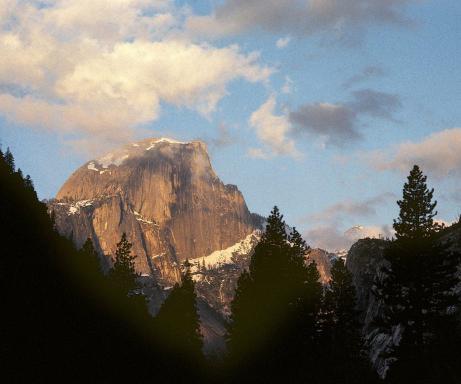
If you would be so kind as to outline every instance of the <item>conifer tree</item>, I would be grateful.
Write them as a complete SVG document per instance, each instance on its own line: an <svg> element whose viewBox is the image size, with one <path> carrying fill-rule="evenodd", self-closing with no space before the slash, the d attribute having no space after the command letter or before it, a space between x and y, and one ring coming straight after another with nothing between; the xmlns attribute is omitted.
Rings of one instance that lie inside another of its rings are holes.
<svg viewBox="0 0 461 384"><path fill-rule="evenodd" d="M182 277L181 284L176 284L167 298L161 307L155 319L155 323L160 336L164 338L166 345L173 347L191 357L201 360L203 343L200 331L200 319L197 310L197 297L195 291L195 285L190 272L190 265L186 259L185 267L185 271Z"/></svg>
<svg viewBox="0 0 461 384"><path fill-rule="evenodd" d="M433 219L437 214L435 210L438 201L432 202L434 189L429 190L426 184L427 176L425 176L417 165L415 164L408 177L408 181L404 184L403 193L403 198L397 202L400 209L399 218L395 220L393 225L397 239L420 239L432 236L437 228Z"/></svg>
<svg viewBox="0 0 461 384"><path fill-rule="evenodd" d="M306 268L305 259L308 248L298 232L294 228L289 236L286 232L286 225L277 207L275 206L267 220L266 229L251 258L249 271L242 274L239 279L235 296L231 306L232 312L228 335L228 344L231 358L236 364L245 361L250 364L248 358L252 359L250 371L262 374L263 366L269 366L263 373L273 380L278 373L287 379L289 374L299 378L301 371L306 369L305 356L316 353L311 349L316 332L315 328L322 292L317 269L315 264Z"/></svg>
<svg viewBox="0 0 461 384"><path fill-rule="evenodd" d="M33 182L30 176L31 175L26 175L26 177L24 179L24 184L26 188L27 189L34 192L35 193L34 183Z"/></svg>
<svg viewBox="0 0 461 384"><path fill-rule="evenodd" d="M126 233L123 233L120 241L117 245L116 254L113 267L110 271L109 276L110 280L121 290L127 294L131 294L133 290L137 288L137 281L138 275L135 270L135 263L134 265L135 256L131 254L132 244L127 240Z"/></svg>
<svg viewBox="0 0 461 384"><path fill-rule="evenodd" d="M8 168L10 174L13 174L15 171L15 162L14 157L8 146L7 150L4 155L4 160Z"/></svg>
<svg viewBox="0 0 461 384"><path fill-rule="evenodd" d="M349 383L360 383L367 382L364 378L372 373L362 353L361 325L358 318L359 314L356 308L356 291L352 281L352 275L347 269L343 260L338 258L334 263L331 269L331 280L325 291L323 311L321 355L335 368L325 373L325 380L334 383L338 382Z"/></svg>
<svg viewBox="0 0 461 384"><path fill-rule="evenodd" d="M457 274L457 267L461 256L456 252L451 251L449 241L440 239L438 235L438 227L434 222L436 202L432 202L433 190L427 189L426 180L418 166L414 166L403 189L403 199L397 202L401 210L398 219L394 221L396 237L385 252L386 265L382 270L384 278L378 281L373 292L383 303L383 312L376 320L376 324L384 334L398 336L394 347L386 351L384 357L394 361L391 367L389 376L393 382L404 382L410 380L427 380L427 382L436 382L444 376L448 365L453 369L455 362L442 351L451 349L451 342L456 339L457 329L455 321L456 310L459 306L458 297L455 292L455 288L459 281ZM453 335L451 339L447 335L448 330Z"/></svg>
<svg viewBox="0 0 461 384"><path fill-rule="evenodd" d="M88 238L83 245L79 253L83 258L84 265L90 270L95 271L101 271L101 269L99 261L99 256L94 246L93 242L91 238Z"/></svg>

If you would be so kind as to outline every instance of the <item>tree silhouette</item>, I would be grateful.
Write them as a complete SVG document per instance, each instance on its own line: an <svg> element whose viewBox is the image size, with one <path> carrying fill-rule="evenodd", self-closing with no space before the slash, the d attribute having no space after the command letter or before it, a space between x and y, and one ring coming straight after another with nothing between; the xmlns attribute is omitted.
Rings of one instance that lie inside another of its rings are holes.
<svg viewBox="0 0 461 384"><path fill-rule="evenodd" d="M331 269L331 280L326 289L323 310L322 336L320 349L323 357L335 369L325 370L325 381L333 383L341 382L346 383L361 383L371 381L372 376L371 368L362 353L363 343L361 335L361 325L358 319L359 313L356 308L356 291L352 281L352 275L347 269L343 260L338 258L334 263Z"/></svg>
<svg viewBox="0 0 461 384"><path fill-rule="evenodd" d="M8 162L0 153L0 240L2 244L0 255L0 289L2 293L2 314L0 322L0 351L2 366L0 376L3 382L98 382L121 381L126 378L140 382L150 381L154 378L161 380L165 375L172 382L198 381L199 372L186 361L160 347L152 328L152 319L144 308L142 314L127 296L118 293L97 268L86 262L82 250L77 251L71 241L59 235L54 229L45 205L38 200L34 190L10 167L14 160L12 153Z"/></svg>
<svg viewBox="0 0 461 384"><path fill-rule="evenodd" d="M131 253L132 244L127 239L126 233L123 233L120 241L117 245L115 258L113 266L109 273L109 278L121 291L128 295L138 288L137 279L139 276L135 270L135 265L134 261L136 257Z"/></svg>
<svg viewBox="0 0 461 384"><path fill-rule="evenodd" d="M175 348L177 353L182 353L196 361L200 361L202 354L203 341L200 331L200 321L197 309L197 297L195 291L195 285L190 272L190 265L186 259L185 267L185 271L182 277L181 284L176 284L167 298L161 307L155 319L156 328L164 340L166 345Z"/></svg>
<svg viewBox="0 0 461 384"><path fill-rule="evenodd" d="M393 222L396 233L396 238L385 251L385 257L387 264L382 271L384 277L378 281L373 292L383 303L383 313L376 319L376 323L381 332L396 340L394 347L386 351L383 357L394 361L389 372L389 379L393 382L423 382L437 382L441 380L452 382L449 377L455 370L456 363L455 354L447 353L453 349L452 341L457 339L456 310L460 304L454 288L458 285L457 269L460 259L459 253L450 251L450 241L441 239L438 235L438 227L434 222L436 202L432 202L433 190L429 190L426 185L426 178L418 167L414 166L403 189L403 199L398 202L400 213L398 219ZM452 334L451 340L447 332Z"/></svg>
<svg viewBox="0 0 461 384"><path fill-rule="evenodd" d="M4 161L10 174L13 174L15 171L15 164L14 157L8 146L7 150L3 156L4 157Z"/></svg>
<svg viewBox="0 0 461 384"><path fill-rule="evenodd" d="M232 314L228 332L228 345L231 362L240 366L248 377L258 375L259 380L267 380L300 378L307 369L305 358L316 353L311 348L314 342L322 292L322 287L318 281L319 275L315 264L305 266L305 258L308 248L298 232L294 228L289 236L286 232L286 225L278 208L275 206L267 220L266 229L251 258L248 272L244 272L239 279L235 296L231 306Z"/></svg>
<svg viewBox="0 0 461 384"><path fill-rule="evenodd" d="M94 246L92 239L88 238L83 245L79 253L82 258L82 263L90 270L94 270L102 273L98 254Z"/></svg>
<svg viewBox="0 0 461 384"><path fill-rule="evenodd" d="M427 176L425 176L417 165L415 164L408 177L408 181L404 184L403 193L403 198L397 202L400 209L399 217L394 222L393 226L395 230L397 239L419 239L429 237L433 235L437 227L434 224L433 218L438 214L434 210L437 204L437 201L432 202L434 189L429 190L426 184Z"/></svg>

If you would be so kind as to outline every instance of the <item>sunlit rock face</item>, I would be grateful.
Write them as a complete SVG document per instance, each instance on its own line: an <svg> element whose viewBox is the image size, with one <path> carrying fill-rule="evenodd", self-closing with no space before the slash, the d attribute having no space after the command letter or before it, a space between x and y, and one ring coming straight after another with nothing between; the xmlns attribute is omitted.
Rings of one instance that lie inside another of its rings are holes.
<svg viewBox="0 0 461 384"><path fill-rule="evenodd" d="M79 247L88 237L92 238L99 251L107 256L106 265L110 265L110 257L115 254L116 245L124 231L129 241L133 243L137 271L142 274L156 275L167 281L177 281L179 277L179 264L186 259L194 259L209 255L214 251L225 249L243 239L255 230L255 219L250 213L242 195L236 186L223 184L214 172L204 143L197 141L185 143L163 138L146 140L131 144L97 159L88 162L74 172L61 188L54 201L49 203L49 208L54 214L57 228L63 234L72 238Z"/></svg>
<svg viewBox="0 0 461 384"><path fill-rule="evenodd" d="M324 284L328 284L331 280L331 268L334 263L338 258L336 254L328 252L322 249L317 248L311 249L306 258L307 263L315 262L320 275L320 281Z"/></svg>

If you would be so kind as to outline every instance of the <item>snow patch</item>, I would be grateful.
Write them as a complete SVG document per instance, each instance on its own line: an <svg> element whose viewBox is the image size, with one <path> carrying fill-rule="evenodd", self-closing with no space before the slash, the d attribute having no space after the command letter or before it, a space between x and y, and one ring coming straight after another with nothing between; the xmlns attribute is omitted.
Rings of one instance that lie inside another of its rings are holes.
<svg viewBox="0 0 461 384"><path fill-rule="evenodd" d="M96 167L94 162L90 162L87 167L89 170L98 171L100 170Z"/></svg>
<svg viewBox="0 0 461 384"><path fill-rule="evenodd" d="M223 250L218 250L211 253L210 255L189 260L193 266L192 268L192 272L196 272L198 270L198 266L202 266L204 261L206 267L211 268L215 268L227 264L232 264L233 262L232 257L236 254L247 254L251 252L255 245L260 239L260 235L259 231L255 231L244 239L229 247Z"/></svg>
<svg viewBox="0 0 461 384"><path fill-rule="evenodd" d="M127 159L129 158L129 155L125 153L122 154L118 153L110 153L98 159L97 162L102 165L103 168L107 168L111 165L119 166L120 165Z"/></svg>
<svg viewBox="0 0 461 384"><path fill-rule="evenodd" d="M81 208L90 206L94 203L93 202L92 200L83 200L70 204L68 212L68 215L75 215L73 214L79 213Z"/></svg>
<svg viewBox="0 0 461 384"><path fill-rule="evenodd" d="M155 222L147 219L142 216L141 214L136 211L133 211L133 212L135 216L136 220L146 224L155 224Z"/></svg>
<svg viewBox="0 0 461 384"><path fill-rule="evenodd" d="M153 141L150 144L146 149L146 150L150 150L154 148L155 148L156 144L160 143L179 144L189 144L186 142L182 142L167 138L160 138L160 139Z"/></svg>

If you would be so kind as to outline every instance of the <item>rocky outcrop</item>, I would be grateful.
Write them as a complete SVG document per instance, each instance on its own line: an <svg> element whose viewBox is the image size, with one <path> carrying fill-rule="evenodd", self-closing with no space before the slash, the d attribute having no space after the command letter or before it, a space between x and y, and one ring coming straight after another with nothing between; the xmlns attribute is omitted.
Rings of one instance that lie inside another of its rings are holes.
<svg viewBox="0 0 461 384"><path fill-rule="evenodd" d="M328 252L324 250L319 248L315 248L310 250L306 257L307 263L315 262L320 275L320 281L324 284L328 284L331 279L331 268L334 262L338 258L336 254Z"/></svg>
<svg viewBox="0 0 461 384"><path fill-rule="evenodd" d="M367 327L376 315L379 309L379 305L376 301L371 291L375 281L381 274L381 269L385 263L383 256L388 242L380 239L362 239L357 242L349 249L346 266L352 274L353 278L353 283L356 288L357 296L357 304L358 308L362 314L362 321Z"/></svg>
<svg viewBox="0 0 461 384"><path fill-rule="evenodd" d="M397 326L388 334L380 333L373 324L373 320L378 318L382 312L382 307L383 303L372 294L372 289L376 282L385 278L382 269L387 263L383 257L386 248L390 243L389 241L380 239L364 239L356 242L351 248L348 254L346 265L353 275L353 282L357 291L357 302L358 308L362 314L363 329L363 333L369 347L370 358L374 366L381 377L385 377L386 373L391 361L383 357L386 350L398 344L401 334L401 327ZM453 251L461 252L461 224L456 224L441 231L439 235L440 241L449 241ZM458 286L458 291L461 296L461 286Z"/></svg>
<svg viewBox="0 0 461 384"><path fill-rule="evenodd" d="M381 310L382 304L372 293L372 289L376 281L384 277L381 270L386 262L383 257L386 248L389 242L381 239L374 239L366 238L358 241L350 248L345 266L351 271L353 278L353 283L356 289L357 295L357 307L361 314L361 321L363 325L363 334L369 348L369 352L370 360L380 376L384 378L389 362L381 356L384 351L398 341L399 335L387 335L378 333L373 324L373 319L377 318Z"/></svg>
<svg viewBox="0 0 461 384"><path fill-rule="evenodd" d="M74 172L61 188L54 201L49 202L49 210L53 213L58 231L71 238L79 247L90 236L101 254L107 255L106 265L110 266L117 244L123 232L127 232L128 240L133 243L133 252L136 256L136 269L140 274L153 275L167 282L179 281L179 264L186 259L193 259L208 255L217 250L225 249L251 234L256 228L260 219L250 213L242 195L236 186L223 184L216 175L210 163L205 144L199 141L184 143L166 139L150 139L128 145L96 160L89 161Z"/></svg>

